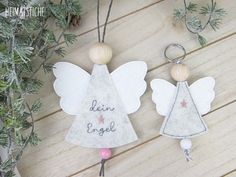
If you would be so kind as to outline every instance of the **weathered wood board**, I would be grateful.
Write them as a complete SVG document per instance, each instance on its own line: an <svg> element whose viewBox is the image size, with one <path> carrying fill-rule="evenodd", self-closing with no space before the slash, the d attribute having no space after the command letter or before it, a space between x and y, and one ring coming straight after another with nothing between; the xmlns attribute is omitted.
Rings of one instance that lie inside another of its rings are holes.
<svg viewBox="0 0 236 177"><path fill-rule="evenodd" d="M129 151L117 157L110 160L107 166L107 176L117 176L128 177L132 176L145 177L167 176L186 177L196 176L207 177L218 177L227 172L227 170L235 168L236 159L229 159L236 155L236 144L234 135L236 132L236 123L234 120L236 113L235 107L236 103L232 104L222 108L209 114L205 118L208 123L211 130L208 135L197 138L193 140L194 146L192 155L194 160L190 163L187 163L184 159L178 144L179 142L162 136ZM98 164L96 166L76 175L72 177L92 176L96 176L99 166ZM224 129L225 126L230 124L224 132L218 130L220 129ZM219 114L224 116L218 117Z"/></svg>
<svg viewBox="0 0 236 177"><path fill-rule="evenodd" d="M183 26L173 24L172 15L173 9L177 5L181 6L182 0L175 2L171 0L166 0L139 11L134 14L127 16L108 25L107 37L106 41L110 44L113 49L114 56L112 61L109 64L109 70L112 71L126 62L136 60L145 60L148 65L148 70L153 69L167 62L163 55L163 49L170 43L177 42L184 45L188 52L194 51L200 47L196 39L186 31ZM78 65L90 72L91 72L93 64L88 57L88 51L93 43L97 42L97 31L93 31L78 37L78 42L69 47L65 46L67 49L67 55L62 59L55 55L53 60L53 62L60 61L68 61ZM56 111L60 110L58 98L53 89L52 86L54 79L53 75L46 74L42 71L37 78L44 80L45 84L44 88L41 89L40 96L42 102L44 106L36 116L36 117L40 118ZM223 0L219 0L219 4L227 9L228 15L220 29L216 32L212 30L207 30L205 35L206 35L210 43L230 35L235 32L236 19L233 15L236 11L236 3L231 3L233 0L224 0L225 4L221 4ZM124 6L127 6L125 2L122 1ZM96 19L94 15L94 23Z"/></svg>
<svg viewBox="0 0 236 177"><path fill-rule="evenodd" d="M216 32L209 30L205 33L210 43L206 48L200 49L196 39L187 32L183 26L173 24L172 17L173 8L182 5L182 0L173 1L169 0L160 1L155 0L135 1L115 0L111 18L112 22L108 26L107 41L113 47L114 57L109 66L110 72L127 61L138 60L143 60L147 62L149 70L146 80L148 84L148 88L142 99L142 104L140 110L129 117L139 138L137 142L114 150L114 156L107 164L106 176L115 176L124 177L128 176L147 177L171 177L175 176L184 177L217 177L224 176L231 177L235 176L236 162L236 123L235 119L236 83L236 49L236 3L232 0L217 0L218 4L226 9L228 13L220 30ZM189 84L204 76L213 76L216 80L216 98L213 103L211 112L203 117L209 127L209 134L193 139L193 154L194 162L186 163L177 141L158 135L163 118L156 113L154 104L151 100L151 90L148 83L154 78L162 78L174 83L169 76L169 70L172 65L167 63L163 56L163 50L166 45L173 42L182 43L190 53L186 58L185 62L191 69ZM46 75L39 73L38 78L43 78L46 84L39 95L44 105L43 109L37 116L36 128L42 141L39 146L27 149L18 167L22 177L64 177L68 176L79 177L98 177L99 159L97 150L84 148L66 143L64 138L74 119L59 109L59 100L52 88L54 77L50 74ZM79 65L88 71L92 69L92 65L87 55L89 47L97 40L95 26L96 11L95 10L96 2L83 0L81 4L85 6L81 27L75 32L78 36L78 42L67 49L68 53L64 59L59 59L55 56L54 62L59 60L72 62ZM106 13L107 1L101 1L102 14Z"/></svg>

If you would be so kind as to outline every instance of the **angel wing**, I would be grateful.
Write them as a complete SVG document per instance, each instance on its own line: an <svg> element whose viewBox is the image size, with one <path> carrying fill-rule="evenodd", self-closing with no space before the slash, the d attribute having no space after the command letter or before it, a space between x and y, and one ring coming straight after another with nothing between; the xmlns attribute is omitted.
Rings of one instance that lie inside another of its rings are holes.
<svg viewBox="0 0 236 177"><path fill-rule="evenodd" d="M215 86L215 82L214 78L210 77L205 77L203 78L202 78L193 83L189 88L191 95L197 107L200 114L203 115L210 111L211 105L211 103L215 97L214 86Z"/></svg>
<svg viewBox="0 0 236 177"><path fill-rule="evenodd" d="M214 88L215 82L214 78L210 77L205 77L198 80L192 84L189 88L192 97L200 114L203 115L210 111L210 106L215 96ZM164 80L160 79L156 79L152 81L151 82L151 87L153 91L152 98L152 99L156 105L156 109L159 114L165 116L169 113L169 110L171 106L172 100L174 96L176 91L176 87L170 83Z"/></svg>
<svg viewBox="0 0 236 177"><path fill-rule="evenodd" d="M126 110L127 114L129 114L135 112L140 106L140 96L145 92L146 88L146 83L144 79L147 72L147 66L145 62L141 61L133 61L125 64L121 66L111 73L111 75L117 90Z"/></svg>
<svg viewBox="0 0 236 177"><path fill-rule="evenodd" d="M54 65L53 72L56 78L56 79L53 86L56 93L61 97L60 101L60 105L64 112L65 112L71 115L77 115L81 106L81 103L85 95L90 78L90 74L89 74L85 71L79 67L73 64L66 62L59 62Z"/></svg>
<svg viewBox="0 0 236 177"><path fill-rule="evenodd" d="M168 113L170 109L172 101L176 91L176 86L162 79L155 79L151 81L151 87L153 91L152 98L153 101L156 105L156 109L159 114L163 116L167 116Z"/></svg>

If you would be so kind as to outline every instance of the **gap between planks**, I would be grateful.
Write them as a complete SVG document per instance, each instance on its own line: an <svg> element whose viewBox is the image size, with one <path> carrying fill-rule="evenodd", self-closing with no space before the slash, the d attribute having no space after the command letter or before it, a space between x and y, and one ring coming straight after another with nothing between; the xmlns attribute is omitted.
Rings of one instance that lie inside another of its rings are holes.
<svg viewBox="0 0 236 177"><path fill-rule="evenodd" d="M194 53L195 52L199 51L210 46L222 41L223 40L224 40L233 36L236 34L236 32L232 33L216 40L209 43L203 47L200 47L191 51L186 54L186 56L188 56ZM34 121L36 122L40 121L48 117L52 116L52 115L57 113L63 110L61 109L59 109L55 111L40 118L39 118L36 120ZM147 73L148 73L163 66L168 64L170 62L166 62L162 64L150 69L148 69Z"/></svg>
<svg viewBox="0 0 236 177"><path fill-rule="evenodd" d="M142 146L146 144L147 143L157 140L158 138L162 136L162 135L159 134L159 135L153 137L137 145L127 149L113 156L109 159L108 160L108 161L119 156L124 154L132 150ZM98 162L85 168L68 176L69 177L73 177L73 176L83 172L98 165L100 165L100 162ZM203 116L204 118L207 114L208 115L216 111L218 111L218 110L228 106L231 104L235 103L236 101L236 100L234 100L232 101L227 103L221 106L216 108ZM222 176L220 177L225 177L231 173L233 173L236 169L230 171L229 172Z"/></svg>
<svg viewBox="0 0 236 177"><path fill-rule="evenodd" d="M186 57L194 53L195 52L199 51L210 46L222 41L223 40L224 40L233 36L236 34L236 32L235 32L233 33L232 33L216 40L206 44L205 46L197 48L191 51L186 53ZM169 63L170 62L166 62L162 64L153 68L149 69L148 72L150 72L163 66Z"/></svg>
<svg viewBox="0 0 236 177"><path fill-rule="evenodd" d="M226 177L232 173L236 172L236 168L232 170L221 176L219 177Z"/></svg>

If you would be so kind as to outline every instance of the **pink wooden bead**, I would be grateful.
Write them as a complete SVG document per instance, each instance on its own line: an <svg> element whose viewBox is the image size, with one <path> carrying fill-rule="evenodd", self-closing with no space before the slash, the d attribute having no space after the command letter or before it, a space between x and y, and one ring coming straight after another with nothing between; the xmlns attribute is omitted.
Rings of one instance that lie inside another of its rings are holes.
<svg viewBox="0 0 236 177"><path fill-rule="evenodd" d="M107 148L103 148L101 149L100 149L99 153L101 158L104 159L109 159L112 155L111 149Z"/></svg>

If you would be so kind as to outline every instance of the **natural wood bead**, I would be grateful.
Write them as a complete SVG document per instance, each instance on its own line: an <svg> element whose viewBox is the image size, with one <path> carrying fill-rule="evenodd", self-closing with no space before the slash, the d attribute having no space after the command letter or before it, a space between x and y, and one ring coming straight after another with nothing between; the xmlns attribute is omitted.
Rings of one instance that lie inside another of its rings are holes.
<svg viewBox="0 0 236 177"><path fill-rule="evenodd" d="M176 64L172 67L171 72L171 76L175 81L179 81L178 82L187 80L188 76L189 76L190 72L187 66L183 64Z"/></svg>
<svg viewBox="0 0 236 177"><path fill-rule="evenodd" d="M89 56L92 61L96 64L106 64L111 60L112 56L112 51L111 47L104 43L97 43L91 47L89 51Z"/></svg>

